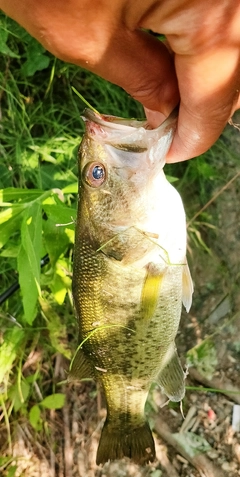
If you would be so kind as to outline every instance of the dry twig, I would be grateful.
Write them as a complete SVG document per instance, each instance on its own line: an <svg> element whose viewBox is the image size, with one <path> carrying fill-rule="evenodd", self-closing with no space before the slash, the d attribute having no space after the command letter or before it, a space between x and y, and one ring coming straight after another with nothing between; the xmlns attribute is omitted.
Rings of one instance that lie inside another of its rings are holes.
<svg viewBox="0 0 240 477"><path fill-rule="evenodd" d="M167 424L159 416L155 420L154 429L157 434L168 444L170 445L190 463L196 468L202 477L224 477L222 470L218 467L212 464L212 463L204 454L200 454L193 457L189 455L187 451L175 438L173 434Z"/></svg>
<svg viewBox="0 0 240 477"><path fill-rule="evenodd" d="M64 452L65 472L65 476L68 477L72 477L73 463L73 449L71 443L70 425L69 410L68 404L65 404L63 408L62 408L64 427ZM66 393L66 388L65 391Z"/></svg>
<svg viewBox="0 0 240 477"><path fill-rule="evenodd" d="M222 394L226 395L227 397L233 401L238 404L240 404L240 389L233 385L231 381L225 377L221 379L214 377L210 380L201 375L198 370L192 367L190 367L188 371L191 378L197 381L207 387L221 390Z"/></svg>
<svg viewBox="0 0 240 477"><path fill-rule="evenodd" d="M64 429L64 447L63 454L64 458L65 476L68 477L72 477L73 471L73 448L71 442L70 420L69 413L69 407L68 402L71 402L68 398L68 392L66 386L62 385L62 391L66 396L66 403L62 409ZM65 375L62 365L62 357L61 360L58 364L57 368L58 372L63 380Z"/></svg>
<svg viewBox="0 0 240 477"><path fill-rule="evenodd" d="M166 472L169 477L179 477L179 475L176 469L169 460L167 454L167 448L164 446L160 446L157 442L155 443L156 449L156 455L157 459Z"/></svg>

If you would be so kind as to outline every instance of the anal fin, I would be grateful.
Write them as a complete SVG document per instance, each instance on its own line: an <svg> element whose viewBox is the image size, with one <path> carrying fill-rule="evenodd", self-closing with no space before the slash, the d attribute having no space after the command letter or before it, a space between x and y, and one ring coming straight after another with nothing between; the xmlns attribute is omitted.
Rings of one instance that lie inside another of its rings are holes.
<svg viewBox="0 0 240 477"><path fill-rule="evenodd" d="M79 381L83 379L90 379L95 377L94 373L94 369L91 362L90 361L86 356L81 348L79 348L76 352L71 362L69 371L68 380L69 382L74 381Z"/></svg>
<svg viewBox="0 0 240 477"><path fill-rule="evenodd" d="M157 380L156 380L162 389L162 390L168 397L171 401L176 402L181 401L185 394L185 374L182 367L179 357L175 348L171 357L159 374Z"/></svg>

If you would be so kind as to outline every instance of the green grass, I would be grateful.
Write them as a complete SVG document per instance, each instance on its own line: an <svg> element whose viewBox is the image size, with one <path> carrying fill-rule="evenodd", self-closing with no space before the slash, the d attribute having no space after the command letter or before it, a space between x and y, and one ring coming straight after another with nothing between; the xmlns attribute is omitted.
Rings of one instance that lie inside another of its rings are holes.
<svg viewBox="0 0 240 477"><path fill-rule="evenodd" d="M77 346L76 333L77 325L73 310L71 290L72 259L77 196L77 151L84 129L81 114L85 106L74 92L73 87L99 112L127 117L143 117L143 108L119 88L77 67L62 62L53 57L13 21L0 14L0 222L0 294L19 279L21 289L15 292L0 308L0 400L3 435L8 438L1 442L0 470L8 468L8 458L3 457L11 447L12 434L15 420L26 418L36 432L42 433L46 409L57 409L63 405L64 397L58 390L53 377L56 354L61 353L69 364ZM166 167L167 175L181 178L176 183L188 206L187 211L189 218L206 203L214 189L221 186L227 178L222 176L228 162L229 171L237 158L226 147L227 137L217 143L208 153L194 161ZM193 242L202 246L201 229L209 225L211 218L209 212L205 211L197 222L192 224L191 234ZM40 258L48 253L51 261L40 270ZM36 361L30 362L35 355Z"/></svg>

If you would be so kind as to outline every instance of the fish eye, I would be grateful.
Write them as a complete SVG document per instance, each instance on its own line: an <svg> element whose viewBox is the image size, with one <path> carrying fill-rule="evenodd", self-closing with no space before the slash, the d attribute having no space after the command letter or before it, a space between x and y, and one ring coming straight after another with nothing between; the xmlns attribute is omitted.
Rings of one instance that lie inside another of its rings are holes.
<svg viewBox="0 0 240 477"><path fill-rule="evenodd" d="M105 182L106 178L106 171L105 167L102 163L94 162L86 164L83 170L82 176L86 183L92 187L96 188L103 184Z"/></svg>

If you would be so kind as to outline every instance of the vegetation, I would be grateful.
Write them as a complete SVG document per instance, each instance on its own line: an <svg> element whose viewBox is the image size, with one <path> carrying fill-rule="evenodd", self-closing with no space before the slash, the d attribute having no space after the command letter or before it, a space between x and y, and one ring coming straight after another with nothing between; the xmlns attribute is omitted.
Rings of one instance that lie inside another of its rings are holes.
<svg viewBox="0 0 240 477"><path fill-rule="evenodd" d="M72 86L78 91L100 112L128 117L143 117L142 107L119 88L77 67L61 62L49 54L17 24L1 14L0 19L0 285L1 294L18 281L21 287L6 299L1 295L2 303L0 314L0 432L5 441L0 440L3 453L0 457L0 473L4 471L8 477L13 476L16 469L11 464L11 443L14 424L17 420L26 419L37 433L47 432L46 415L48 410L62 408L66 396L58 389L54 375L54 365L57 354L63 355L66 360L66 369L77 346L77 325L73 310L71 290L72 261L77 195L77 151L84 129L81 113L85 106L73 91ZM227 160L232 166L235 162L234 153L224 146L229 139L225 137L204 156L188 163L166 167L167 172L173 179L182 178L175 182L189 206L186 211L190 218L208 201L212 191L226 183L226 176L222 174ZM211 216L206 209L190 226L190 247L201 244L208 250L210 245L206 242L205 230L211 226ZM41 267L41 259L47 255L50 259ZM8 446L10 450L9 457L4 453Z"/></svg>

